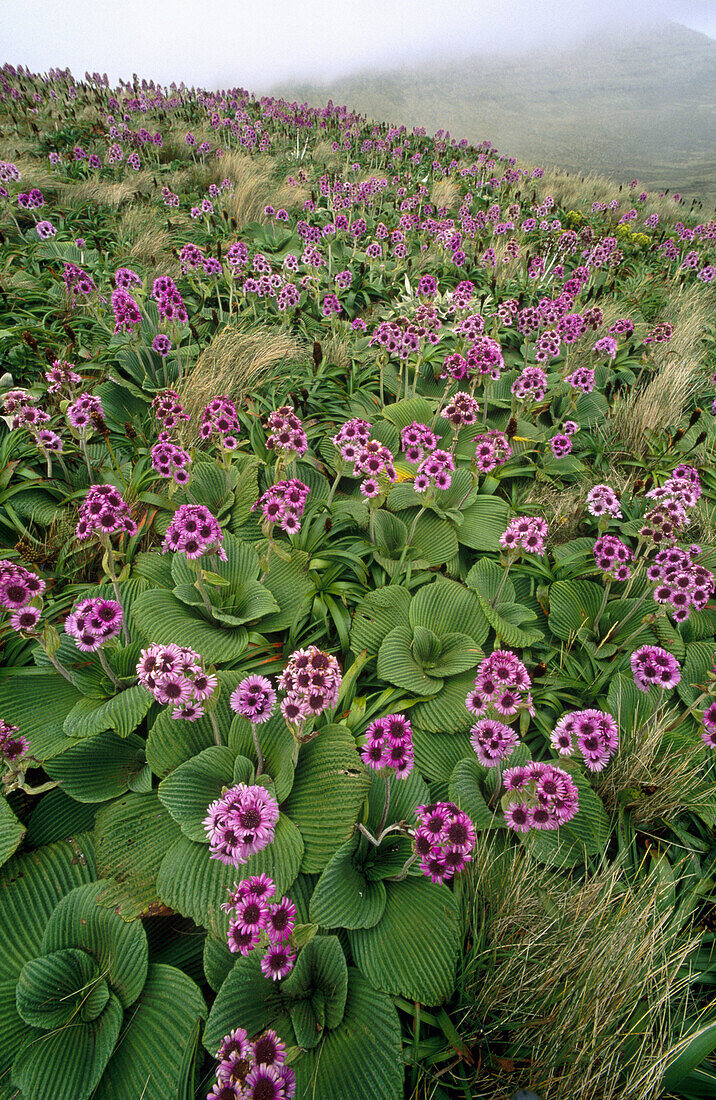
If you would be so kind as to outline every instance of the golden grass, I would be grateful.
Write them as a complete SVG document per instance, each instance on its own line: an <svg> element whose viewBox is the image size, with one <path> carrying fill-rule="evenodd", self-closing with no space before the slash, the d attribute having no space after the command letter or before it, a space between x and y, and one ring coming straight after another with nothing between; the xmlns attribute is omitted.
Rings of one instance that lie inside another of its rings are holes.
<svg viewBox="0 0 716 1100"><path fill-rule="evenodd" d="M171 251L175 243L174 230L170 231L168 224L169 220L175 228L188 222L186 215L165 207L166 216L155 207L131 205L122 211L117 226L117 236L120 250L129 260L154 266L160 263L163 273L177 278L181 271L178 261Z"/></svg>
<svg viewBox="0 0 716 1100"><path fill-rule="evenodd" d="M111 207L116 210L134 202L139 195L148 194L152 187L151 175L141 171L131 178L127 177L117 181L99 178L91 178L63 183L58 187L58 194L61 202L69 208L77 209L86 205Z"/></svg>
<svg viewBox="0 0 716 1100"><path fill-rule="evenodd" d="M629 454L646 454L649 448L648 433L681 425L686 407L703 388L703 374L709 350L703 338L705 329L713 313L716 297L712 291L700 285L690 284L674 289L659 319L674 324L674 334L669 342L651 345L650 360L658 372L644 387L633 387L615 397L606 428L608 434Z"/></svg>
<svg viewBox="0 0 716 1100"><path fill-rule="evenodd" d="M672 1020L688 999L689 980L682 971L686 958L699 946L700 934L674 920L668 884L643 869L633 882L617 866L604 866L586 878L574 878L538 863L525 848L508 847L498 834L488 834L476 849L470 872L474 950L464 991L467 996L459 1033L480 1050L481 1062L471 1096L485 1100L504 1100L518 1087L528 1087L549 1100L655 1100L675 1043ZM499 1063L492 1055L496 1047L504 1053Z"/></svg>
<svg viewBox="0 0 716 1100"><path fill-rule="evenodd" d="M438 210L442 208L449 210L456 207L460 201L462 196L462 189L457 181L449 178L437 179L430 191L430 200Z"/></svg>
<svg viewBox="0 0 716 1100"><path fill-rule="evenodd" d="M258 325L246 330L228 323L203 351L179 388L181 399L195 421L208 401L217 394L228 394L239 407L270 380L280 378L290 363L308 360L309 352L295 337L272 326Z"/></svg>

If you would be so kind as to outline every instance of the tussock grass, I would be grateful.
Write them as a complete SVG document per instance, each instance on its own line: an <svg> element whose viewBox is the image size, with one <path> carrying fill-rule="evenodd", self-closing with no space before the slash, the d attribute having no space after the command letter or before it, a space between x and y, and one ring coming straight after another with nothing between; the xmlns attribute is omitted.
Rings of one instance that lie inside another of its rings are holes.
<svg viewBox="0 0 716 1100"><path fill-rule="evenodd" d="M274 327L258 325L246 330L230 324L220 330L201 354L180 387L180 397L196 422L203 408L215 394L228 394L238 407L271 379L280 378L289 364L309 358L307 350L295 337Z"/></svg>
<svg viewBox="0 0 716 1100"><path fill-rule="evenodd" d="M571 877L536 862L524 848L515 848L496 834L477 846L470 872L472 944L463 976L464 1012L460 1033L479 1050L481 1063L470 1095L483 1100L504 1100L518 1087L529 1087L548 1100L655 1100L679 1033L674 1023L688 1001L690 980L681 968L700 942L700 934L674 920L668 885L643 869L632 883L618 866L603 866L585 879Z"/></svg>
<svg viewBox="0 0 716 1100"><path fill-rule="evenodd" d="M235 219L239 229L251 222L265 222L264 208L269 202L276 207L274 178L270 158L252 158L244 154L229 152L212 168L215 183L227 177L233 181L234 186L231 192L226 193L223 201L229 215Z"/></svg>
<svg viewBox="0 0 716 1100"><path fill-rule="evenodd" d="M646 385L631 387L627 393L615 396L608 422L609 433L627 453L646 455L649 444L647 433L678 425L682 421L686 408L702 388L704 369L708 355L708 348L703 338L705 329L716 305L716 293L705 291L702 286L689 285L677 288L671 295L660 319L674 324L674 334L669 342L652 345L651 360L657 372Z"/></svg>
<svg viewBox="0 0 716 1100"><path fill-rule="evenodd" d="M182 220L182 215L168 209L166 218L156 208L131 205L122 211L117 228L118 241L130 260L145 263L153 266L157 263L161 264L163 273L176 277L180 274L181 268L176 258L170 253L174 243L174 237L167 224L170 219L174 224Z"/></svg>
<svg viewBox="0 0 716 1100"><path fill-rule="evenodd" d="M134 177L115 181L99 177L65 183L61 184L58 190L60 200L67 208L76 209L86 206L103 206L118 210L133 203L140 194L148 194L152 186L151 175L145 172L140 172Z"/></svg>
<svg viewBox="0 0 716 1100"><path fill-rule="evenodd" d="M459 183L455 180L448 178L443 178L436 181L433 185L430 192L430 201L434 204L437 209L444 208L449 210L456 207L459 203L461 199L462 193Z"/></svg>

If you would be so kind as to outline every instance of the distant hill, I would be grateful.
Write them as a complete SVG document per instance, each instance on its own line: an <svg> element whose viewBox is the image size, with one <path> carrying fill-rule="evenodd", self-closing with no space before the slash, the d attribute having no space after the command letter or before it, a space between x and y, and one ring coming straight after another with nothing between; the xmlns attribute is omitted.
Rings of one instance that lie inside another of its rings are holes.
<svg viewBox="0 0 716 1100"><path fill-rule="evenodd" d="M592 170L623 181L637 176L648 189L666 189L704 198L709 207L716 199L716 42L707 36L670 22L661 29L640 33L639 38L603 37L569 50L508 56L476 56L445 62L422 63L381 72L363 72L323 85L296 83L275 89L273 93L317 105L330 98L377 119L424 127L430 132L448 128L452 136L476 143L488 139L502 152L536 164L553 165L581 173Z"/></svg>

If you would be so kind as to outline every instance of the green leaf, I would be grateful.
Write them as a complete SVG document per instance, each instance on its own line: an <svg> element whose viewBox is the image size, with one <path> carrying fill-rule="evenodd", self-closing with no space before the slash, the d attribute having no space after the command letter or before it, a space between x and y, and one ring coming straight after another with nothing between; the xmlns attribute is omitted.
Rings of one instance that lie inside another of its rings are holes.
<svg viewBox="0 0 716 1100"><path fill-rule="evenodd" d="M85 834L67 842L63 841L48 845L37 851L16 856L0 869L0 937L5 944L12 944L12 951L0 952L0 983L9 980L15 981L24 963L40 954L43 934L48 920L62 897L77 886L90 882L94 877L94 848L91 834Z"/></svg>
<svg viewBox="0 0 716 1100"><path fill-rule="evenodd" d="M230 950L226 942L219 942L210 936L206 936L204 941L203 954L203 966L207 982L215 992L219 990L236 961L236 957Z"/></svg>
<svg viewBox="0 0 716 1100"><path fill-rule="evenodd" d="M602 601L603 588L593 582L581 580L566 579L553 583L549 589L549 627L559 639L566 641L577 635L582 642L589 635L593 623Z"/></svg>
<svg viewBox="0 0 716 1100"><path fill-rule="evenodd" d="M504 569L491 559L483 558L470 570L466 583L475 589L482 611L498 637L505 645L523 648L543 638L542 632L532 628L525 628L522 624L536 619L535 612L517 603L514 587L508 578L503 585Z"/></svg>
<svg viewBox="0 0 716 1100"><path fill-rule="evenodd" d="M12 1082L22 1089L24 1095L37 1100L86 1100L93 1092L110 1058L121 1029L123 1014L121 1003L111 994L104 1011L93 1021L81 1021L44 1034L34 1031L13 1062Z"/></svg>
<svg viewBox="0 0 716 1100"><path fill-rule="evenodd" d="M509 511L506 501L494 496L479 496L475 502L463 511L463 523L456 529L457 539L460 544L480 552L500 551L499 537L504 533L508 523Z"/></svg>
<svg viewBox="0 0 716 1100"><path fill-rule="evenodd" d="M281 995L294 1005L289 1004L289 1010L299 1046L308 1049L316 1046L325 1028L336 1028L344 1016L348 984L347 968L344 953L336 936L315 936L299 953L294 969L281 985Z"/></svg>
<svg viewBox="0 0 716 1100"><path fill-rule="evenodd" d="M383 410L383 417L400 430L415 422L429 424L433 417L435 410L435 405L423 397L417 396L403 399L386 406Z"/></svg>
<svg viewBox="0 0 716 1100"><path fill-rule="evenodd" d="M479 647L487 636L489 628L474 592L457 582L446 578L438 577L434 581L421 587L414 596L409 609L409 620L412 626L420 625L432 630L442 638L451 634L468 634Z"/></svg>
<svg viewBox="0 0 716 1100"><path fill-rule="evenodd" d="M101 802L122 794L126 791L131 780L140 773L144 765L144 741L134 733L124 738L109 730L75 745L60 756L48 761L45 767L51 778L59 781L66 793L79 802Z"/></svg>
<svg viewBox="0 0 716 1100"><path fill-rule="evenodd" d="M25 833L25 828L17 819L6 799L0 795L0 866L6 862L14 853L20 844Z"/></svg>
<svg viewBox="0 0 716 1100"><path fill-rule="evenodd" d="M458 541L453 524L429 510L422 514L417 521L411 545L410 556L412 560L422 562L431 567L441 565L452 560L458 552ZM417 510L404 513L405 522L412 527Z"/></svg>
<svg viewBox="0 0 716 1100"><path fill-rule="evenodd" d="M97 905L104 884L100 881L77 887L61 899L45 927L41 949L44 955L69 947L82 949L97 961L99 969L124 1008L134 1003L142 990L147 972L147 938L140 922L127 923L113 912Z"/></svg>
<svg viewBox="0 0 716 1100"><path fill-rule="evenodd" d="M377 924L382 917L386 901L386 891L382 882L369 882L357 861L358 838L351 838L330 859L317 884L310 903L310 919L325 928L367 928Z"/></svg>
<svg viewBox="0 0 716 1100"><path fill-rule="evenodd" d="M63 729L64 719L81 697L76 688L54 672L38 668L14 668L11 677L0 679L0 712L7 722L19 726L21 733L29 739L29 754L41 763L64 751L70 745Z"/></svg>
<svg viewBox="0 0 716 1100"><path fill-rule="evenodd" d="M446 781L450 779L457 764L461 759L475 756L467 733L457 734L438 732L427 732L413 725L413 744L415 755L416 766L426 779ZM469 714L467 729L473 724ZM462 701L464 709L464 696ZM414 707L412 713L414 719Z"/></svg>
<svg viewBox="0 0 716 1100"><path fill-rule="evenodd" d="M95 824L96 857L98 873L105 881L105 887L98 899L98 904L113 908L125 919L133 919L160 903L156 888L156 877L163 857L180 835L180 829L160 803L156 792L126 795L99 810Z"/></svg>
<svg viewBox="0 0 716 1100"><path fill-rule="evenodd" d="M386 883L387 899L384 914L380 922L372 928L349 931L348 935L356 965L376 988L393 995L399 995L429 1005L439 1004L452 994L461 931L458 910L454 896L446 886L431 883L423 877L398 883Z"/></svg>
<svg viewBox="0 0 716 1100"><path fill-rule="evenodd" d="M298 873L303 853L301 834L293 823L282 812L277 823L274 841L266 848L250 857L239 869L212 858L206 845L192 842L182 836L169 850L161 863L157 877L157 893L164 903L207 928L215 938L222 940L227 936L228 916L218 907L228 900L228 893L235 881L264 872L276 881L277 891L280 895L288 892Z"/></svg>
<svg viewBox="0 0 716 1100"><path fill-rule="evenodd" d="M289 628L307 597L315 591L314 584L308 575L309 557L306 552L292 549L289 560L285 561L276 555L272 555L268 573L263 583L273 596L281 610L265 617L261 622L261 632L283 631Z"/></svg>
<svg viewBox="0 0 716 1100"><path fill-rule="evenodd" d="M18 979L16 997L17 1009L22 1019L29 1025L46 1030L67 1025L80 1011L87 998L87 992L99 977L97 963L84 951L68 948L30 960L25 964ZM88 1018L95 1018L98 1012ZM106 983L102 982L106 991Z"/></svg>
<svg viewBox="0 0 716 1100"><path fill-rule="evenodd" d="M321 729L317 737L301 747L292 790L283 809L300 830L305 845L301 870L310 873L322 871L333 853L348 840L358 817L359 809L370 785L370 779L356 750L353 738L344 726L334 724Z"/></svg>
<svg viewBox="0 0 716 1100"><path fill-rule="evenodd" d="M396 685L417 695L428 696L437 694L441 689L443 681L438 675L434 677L426 673L416 659L413 650L413 629L408 625L395 627L385 638L378 654L377 668L378 676L385 681Z"/></svg>
<svg viewBox="0 0 716 1100"><path fill-rule="evenodd" d="M171 719L171 708L163 708L151 728L146 746L147 758L155 775L163 778L181 764L215 743L213 728L207 715L192 722ZM217 676L221 692L214 712L224 742L229 741L229 729L235 716L230 706L230 696L242 677L242 673L230 671L218 671Z"/></svg>
<svg viewBox="0 0 716 1100"><path fill-rule="evenodd" d="M253 951L247 956L238 957L217 995L209 1014L202 1042L214 1057L224 1037L236 1026L239 1020L250 1036L258 1034L270 1025L275 1026L276 1019L284 1012L283 1007L275 996L275 983L264 976L260 969L260 951Z"/></svg>
<svg viewBox="0 0 716 1100"><path fill-rule="evenodd" d="M410 711L411 720L415 726L428 733L463 733L469 731L474 721L465 706L466 695L474 685L474 674L470 671L446 679L439 694L425 702L418 702Z"/></svg>
<svg viewBox="0 0 716 1100"><path fill-rule="evenodd" d="M390 800L385 824L390 825L397 822L404 821L411 825L416 807L429 801L429 792L425 782L417 769L413 769L405 778L391 777ZM368 809L366 822L370 830L375 833L383 814L385 801L386 781L383 775L371 772L371 784L368 796Z"/></svg>
<svg viewBox="0 0 716 1100"><path fill-rule="evenodd" d="M390 559L396 560L400 558L401 552L407 541L408 529L405 523L384 509L377 509L374 513L374 536L375 544L382 554Z"/></svg>
<svg viewBox="0 0 716 1100"><path fill-rule="evenodd" d="M233 773L236 754L226 746L213 745L178 767L159 784L158 792L159 798L189 840L209 844L204 824L209 804L221 796L222 789L233 786Z"/></svg>
<svg viewBox="0 0 716 1100"><path fill-rule="evenodd" d="M663 1090L670 1092L678 1092L690 1073L694 1069L716 1049L716 1020L700 1026L694 1022L680 1041L678 1045L681 1049L674 1059L668 1065L662 1083Z"/></svg>
<svg viewBox="0 0 716 1100"><path fill-rule="evenodd" d="M207 663L233 661L245 651L248 643L248 632L244 626L221 627L192 612L171 593L165 590L150 590L142 595L137 602L136 615L138 626L151 644L175 644L191 648L200 653Z"/></svg>
<svg viewBox="0 0 716 1100"><path fill-rule="evenodd" d="M695 702L701 691L698 685L708 685L709 677L714 664L714 646L713 641L696 641L688 643L686 647L686 656L682 668L681 680L677 686L677 691L683 702L689 705Z"/></svg>
<svg viewBox="0 0 716 1100"><path fill-rule="evenodd" d="M561 760L559 766L569 772L578 788L579 796L579 809L577 814L567 823L554 830L532 830L520 839L539 860L550 866L561 867L584 865L587 854L600 854L608 844L611 832L609 819L602 803L577 765L568 760Z"/></svg>
<svg viewBox="0 0 716 1100"><path fill-rule="evenodd" d="M140 996L126 1022L122 1037L104 1072L97 1093L104 1100L128 1100L135 1097L142 1100L163 1100L180 1096L188 1081L193 1081L199 1021L207 1017L206 1003L198 987L185 973L171 966L152 964L149 968L146 982Z"/></svg>
<svg viewBox="0 0 716 1100"><path fill-rule="evenodd" d="M450 780L449 794L451 800L467 813L477 830L488 829L496 824L495 815L486 802L481 787L484 770L473 753L473 758L468 757L459 761Z"/></svg>
<svg viewBox="0 0 716 1100"><path fill-rule="evenodd" d="M5 1100L17 1094L10 1084L9 1080L11 1064L15 1056L30 1036L36 1036L37 1032L23 1021L16 1009L16 978L0 982L0 1097Z"/></svg>
<svg viewBox="0 0 716 1100"><path fill-rule="evenodd" d="M281 714L278 710L266 723L257 725L257 734L264 759L264 772L273 778L276 797L280 804L285 801L293 785L294 771L292 760L294 741ZM231 748L250 760L256 766L258 762L251 730L251 724L239 715L235 715L229 731L228 741Z"/></svg>
<svg viewBox="0 0 716 1100"><path fill-rule="evenodd" d="M68 838L93 828L98 804L82 804L71 798L58 788L49 791L39 800L28 821L26 839L34 848Z"/></svg>
<svg viewBox="0 0 716 1100"><path fill-rule="evenodd" d="M385 637L396 625L408 623L408 611L411 600L409 591L404 587L396 585L380 588L368 593L355 610L350 638L352 653L357 654L364 650L371 656L376 655Z"/></svg>
<svg viewBox="0 0 716 1100"><path fill-rule="evenodd" d="M379 992L352 966L348 971L348 994L343 1019L337 1028L324 1032L323 1039L314 1049L307 1051L293 1064L297 1077L297 1096L320 1100L398 1100L403 1094L404 1069L401 1051L400 1026L396 1010L390 998Z"/></svg>
<svg viewBox="0 0 716 1100"><path fill-rule="evenodd" d="M88 696L80 699L65 718L64 729L66 735L74 737L87 737L109 730L115 731L119 736L124 737L133 732L140 724L152 705L153 698L149 691L140 685L135 685L105 701L99 701Z"/></svg>

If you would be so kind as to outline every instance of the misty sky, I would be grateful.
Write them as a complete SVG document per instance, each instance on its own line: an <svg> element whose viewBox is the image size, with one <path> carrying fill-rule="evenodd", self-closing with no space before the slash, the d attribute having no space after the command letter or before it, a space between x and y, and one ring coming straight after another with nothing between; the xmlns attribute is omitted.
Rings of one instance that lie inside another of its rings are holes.
<svg viewBox="0 0 716 1100"><path fill-rule="evenodd" d="M454 54L522 52L533 47L573 45L600 31L620 32L628 40L644 26L672 19L716 38L716 11L710 0L430 0L211 0L0 0L0 40L5 60L42 72L52 67L70 67L77 78L87 71L107 72L113 84L120 76L129 79L134 72L166 84L176 80L209 88L241 86L260 93L295 78L321 82L359 70Z"/></svg>

